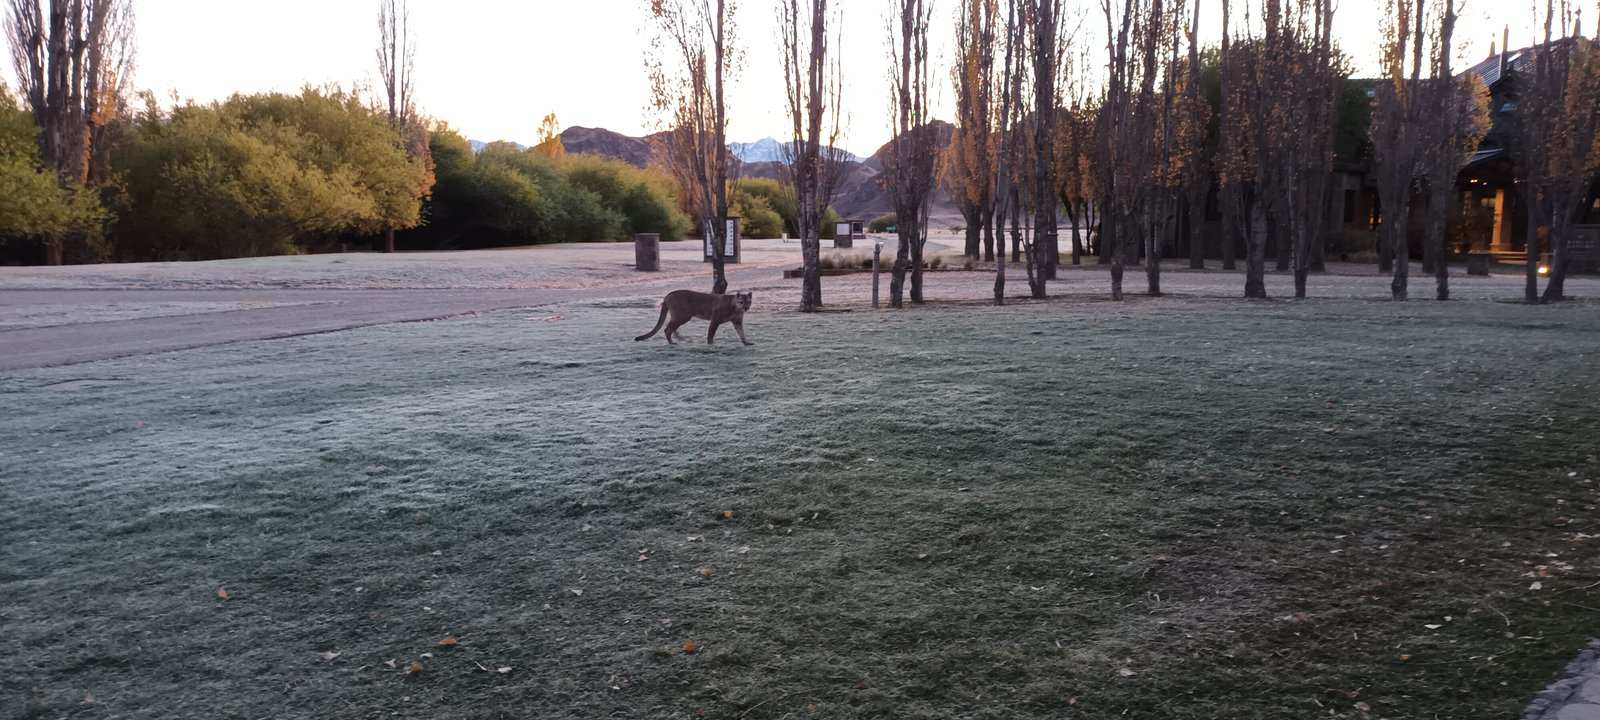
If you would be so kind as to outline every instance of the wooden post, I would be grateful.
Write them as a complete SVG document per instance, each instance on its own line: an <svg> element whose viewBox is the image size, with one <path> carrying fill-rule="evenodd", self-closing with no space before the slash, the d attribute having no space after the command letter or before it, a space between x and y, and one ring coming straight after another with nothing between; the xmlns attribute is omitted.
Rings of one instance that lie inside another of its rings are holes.
<svg viewBox="0 0 1600 720"><path fill-rule="evenodd" d="M880 259L883 243L877 242L874 249L872 270L873 272L872 295L872 302L874 309L880 308L879 295L879 281Z"/></svg>
<svg viewBox="0 0 1600 720"><path fill-rule="evenodd" d="M636 262L636 269L641 272L656 272L660 270L660 234L637 234L635 238Z"/></svg>

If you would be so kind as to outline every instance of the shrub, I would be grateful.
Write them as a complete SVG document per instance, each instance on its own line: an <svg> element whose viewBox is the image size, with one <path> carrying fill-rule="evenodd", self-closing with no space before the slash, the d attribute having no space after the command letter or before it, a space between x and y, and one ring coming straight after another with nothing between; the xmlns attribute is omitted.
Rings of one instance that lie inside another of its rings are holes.
<svg viewBox="0 0 1600 720"><path fill-rule="evenodd" d="M785 232L784 218L772 207L770 197L765 194L748 192L747 182L733 185L729 203L729 214L741 217L741 235L746 238L755 239L767 239L776 238Z"/></svg>
<svg viewBox="0 0 1600 720"><path fill-rule="evenodd" d="M550 156L506 143L491 143L474 157L466 140L446 127L436 129L430 141L439 181L427 210L427 226L405 236L407 247L445 249L570 242L625 241L640 233L658 233L664 241L681 240L690 228L689 217L680 211L675 183L658 171L641 169L616 160L584 155Z"/></svg>
<svg viewBox="0 0 1600 720"><path fill-rule="evenodd" d="M875 233L886 233L890 227L896 226L897 222L897 214L892 212L880 216L870 221L868 227L868 232Z"/></svg>
<svg viewBox="0 0 1600 720"><path fill-rule="evenodd" d="M296 95L273 94L238 96L210 105L184 104L164 114L151 103L135 126L129 144L114 156L114 165L126 183L118 231L123 250L135 256L203 259L294 253L350 235L373 235L389 227L415 226L431 174L420 172L403 150L405 140L380 116L351 95L307 89Z"/></svg>

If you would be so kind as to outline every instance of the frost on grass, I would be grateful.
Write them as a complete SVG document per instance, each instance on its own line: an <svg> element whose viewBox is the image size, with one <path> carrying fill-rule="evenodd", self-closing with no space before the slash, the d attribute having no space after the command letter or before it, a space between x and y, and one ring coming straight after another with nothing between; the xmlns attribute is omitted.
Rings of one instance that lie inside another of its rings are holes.
<svg viewBox="0 0 1600 720"><path fill-rule="evenodd" d="M1578 645L1599 573L1581 531L1593 523L1599 322L1590 308L1332 302L1284 305L1173 301L1161 314L1064 305L808 317L768 313L751 329L756 348L633 342L654 320L649 308L568 306L16 373L0 379L0 547L0 608L10 643L0 688L27 715L78 713L86 691L109 713L131 718L213 715L222 696L237 715L317 717L333 706L407 716L447 716L465 709L556 717L834 717L1058 717L1285 718L1357 712L1356 702L1386 716L1512 717Z"/></svg>

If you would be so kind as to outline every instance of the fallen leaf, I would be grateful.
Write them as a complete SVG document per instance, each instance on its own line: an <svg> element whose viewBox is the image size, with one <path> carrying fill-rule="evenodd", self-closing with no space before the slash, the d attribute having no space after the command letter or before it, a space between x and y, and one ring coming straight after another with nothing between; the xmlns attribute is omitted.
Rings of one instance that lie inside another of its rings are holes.
<svg viewBox="0 0 1600 720"><path fill-rule="evenodd" d="M91 704L95 703L95 699L91 692L86 692L84 698L82 702L84 704Z"/></svg>
<svg viewBox="0 0 1600 720"><path fill-rule="evenodd" d="M1424 627L1431 630L1437 630L1443 626L1439 624L1425 624Z"/></svg>
<svg viewBox="0 0 1600 720"><path fill-rule="evenodd" d="M645 562L649 560L649 556L641 554L638 558L638 562Z"/></svg>
<svg viewBox="0 0 1600 720"><path fill-rule="evenodd" d="M497 669L498 673L503 675L512 672L513 668L509 666L505 666Z"/></svg>
<svg viewBox="0 0 1600 720"><path fill-rule="evenodd" d="M384 663L387 667L392 668L397 668L396 660L390 659Z"/></svg>
<svg viewBox="0 0 1600 720"><path fill-rule="evenodd" d="M449 646L453 646L459 643L457 639L453 637L444 637L439 643L440 645Z"/></svg>
<svg viewBox="0 0 1600 720"><path fill-rule="evenodd" d="M1401 654L1399 657L1402 662L1409 662L1412 658L1412 654Z"/></svg>
<svg viewBox="0 0 1600 720"><path fill-rule="evenodd" d="M722 516L725 519L732 519L734 516L734 511L730 509L723 511Z"/></svg>
<svg viewBox="0 0 1600 720"><path fill-rule="evenodd" d="M228 591L224 588L219 588L216 593L217 597L225 600L230 597Z"/></svg>
<svg viewBox="0 0 1600 720"><path fill-rule="evenodd" d="M683 651L687 654L691 654L697 652L698 648L697 644L691 641L685 643L683 647Z"/></svg>
<svg viewBox="0 0 1600 720"><path fill-rule="evenodd" d="M488 672L488 668L487 668L480 663L474 660L474 665L481 671Z"/></svg>
<svg viewBox="0 0 1600 720"><path fill-rule="evenodd" d="M712 575L712 571L710 568L705 567L699 568L697 572L703 577L709 577Z"/></svg>
<svg viewBox="0 0 1600 720"><path fill-rule="evenodd" d="M432 556L442 556L442 551L438 550L436 550L431 553Z"/></svg>
<svg viewBox="0 0 1600 720"><path fill-rule="evenodd" d="M1529 586L1529 590L1533 591L1537 591L1542 589L1542 582L1536 581Z"/></svg>
<svg viewBox="0 0 1600 720"><path fill-rule="evenodd" d="M1130 668L1126 667L1123 667L1118 670L1118 674L1123 677L1130 677L1136 675L1136 672Z"/></svg>
<svg viewBox="0 0 1600 720"><path fill-rule="evenodd" d="M583 594L583 590L581 589L574 588L570 590L575 596L581 597Z"/></svg>
<svg viewBox="0 0 1600 720"><path fill-rule="evenodd" d="M1358 710L1365 712L1370 712L1372 708L1368 703L1364 702L1357 702L1354 707Z"/></svg>
<svg viewBox="0 0 1600 720"><path fill-rule="evenodd" d="M435 656L431 653L423 653L419 656L425 659L430 659L434 657Z"/></svg>
<svg viewBox="0 0 1600 720"><path fill-rule="evenodd" d="M408 668L406 672L407 675L414 675L421 672L425 667L419 662L413 662Z"/></svg>
<svg viewBox="0 0 1600 720"><path fill-rule="evenodd" d="M331 661L340 656L341 653L332 651L321 653L322 659L326 661Z"/></svg>

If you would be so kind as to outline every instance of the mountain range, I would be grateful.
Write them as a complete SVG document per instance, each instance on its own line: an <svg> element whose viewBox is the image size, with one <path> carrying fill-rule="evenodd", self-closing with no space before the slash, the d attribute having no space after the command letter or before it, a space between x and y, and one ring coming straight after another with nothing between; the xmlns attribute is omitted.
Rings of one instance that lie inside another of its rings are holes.
<svg viewBox="0 0 1600 720"><path fill-rule="evenodd" d="M836 189L834 208L845 219L868 220L893 210L891 198L881 183L885 146L866 159L851 155L847 160ZM632 137L600 128L570 127L560 135L565 152L598 155L613 158L641 167L649 165L653 154L653 142L659 136ZM746 144L735 143L728 146L734 161L733 176L781 179L781 154L786 145L770 138ZM936 190L931 200L930 217L939 224L960 222L960 212L944 191ZM939 135L937 147L947 145L953 126L940 120L929 127Z"/></svg>
<svg viewBox="0 0 1600 720"><path fill-rule="evenodd" d="M781 143L774 138L765 138L754 143L730 143L728 147L730 152L743 163L762 162L780 162L789 156L794 145L793 141ZM844 156L848 161L860 163L865 159L844 150Z"/></svg>

